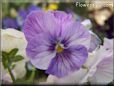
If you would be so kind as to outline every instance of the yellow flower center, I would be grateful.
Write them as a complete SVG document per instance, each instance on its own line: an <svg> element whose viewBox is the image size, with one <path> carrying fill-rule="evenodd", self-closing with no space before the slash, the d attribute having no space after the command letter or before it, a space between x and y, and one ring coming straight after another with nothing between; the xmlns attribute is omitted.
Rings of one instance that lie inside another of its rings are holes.
<svg viewBox="0 0 114 86"><path fill-rule="evenodd" d="M64 49L62 45L58 44L57 43L56 48L57 53L59 53L63 52Z"/></svg>

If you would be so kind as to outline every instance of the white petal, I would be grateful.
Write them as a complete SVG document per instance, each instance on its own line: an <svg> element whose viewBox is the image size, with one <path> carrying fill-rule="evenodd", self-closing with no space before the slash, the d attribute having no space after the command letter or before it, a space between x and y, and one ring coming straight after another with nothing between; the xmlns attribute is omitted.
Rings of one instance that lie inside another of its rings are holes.
<svg viewBox="0 0 114 86"><path fill-rule="evenodd" d="M86 29L90 29L92 26L92 22L88 19L85 20L80 23L84 25Z"/></svg>
<svg viewBox="0 0 114 86"><path fill-rule="evenodd" d="M60 79L55 76L51 75L49 75L47 79L46 83L50 84L54 84L56 81L56 80Z"/></svg>
<svg viewBox="0 0 114 86"><path fill-rule="evenodd" d="M25 76L26 72L25 63L27 61L23 60L22 61L16 62L16 66L15 66L14 70L16 74L16 77L19 78L23 78Z"/></svg>
<svg viewBox="0 0 114 86"><path fill-rule="evenodd" d="M91 31L89 31L91 35L91 39L90 44L89 52L93 52L94 50L98 48L101 43L101 41L99 37L94 33Z"/></svg>
<svg viewBox="0 0 114 86"><path fill-rule="evenodd" d="M23 33L17 30L13 29L9 29L3 30L1 28L1 37L2 41L1 39L2 44L1 42L2 46L2 50L7 51L7 49L10 50L14 48L22 48L24 45L24 48L27 44L27 42Z"/></svg>
<svg viewBox="0 0 114 86"><path fill-rule="evenodd" d="M114 39L112 39L104 38L104 44L103 45L104 47L112 52L113 52L114 40Z"/></svg>
<svg viewBox="0 0 114 86"><path fill-rule="evenodd" d="M94 84L98 83L99 84L107 84L113 80L113 55L112 48L110 48L107 50L107 46L105 45L107 43L104 43L104 44L103 46L99 46L101 47L95 51L94 56L88 57L88 58L85 64L84 65L84 66L89 67L89 71L87 75L86 75L82 81L83 84L84 80L89 79L90 83ZM112 46L108 41L107 44L108 45L109 45L108 47Z"/></svg>
<svg viewBox="0 0 114 86"><path fill-rule="evenodd" d="M3 30L5 29L1 29L1 33L2 31L1 35L7 35L18 38L23 38L24 37L24 33L22 33L22 32L12 28L6 28L8 29Z"/></svg>
<svg viewBox="0 0 114 86"><path fill-rule="evenodd" d="M97 83L98 84L106 84L110 83L113 79L113 58L108 59L110 58L106 59L103 59L105 60L101 61L99 65L97 65L97 70L94 75L90 78L89 78L91 83L93 84Z"/></svg>
<svg viewBox="0 0 114 86"><path fill-rule="evenodd" d="M7 28L9 29L4 29L6 30L1 29L1 50L4 51L8 52L15 48L18 48L19 49L18 54L22 55L22 56L26 57L26 52L25 52L27 44L27 42L23 33L24 32L17 31L19 30L11 29Z"/></svg>
<svg viewBox="0 0 114 86"><path fill-rule="evenodd" d="M85 63L84 62L84 67L86 67L90 68L95 61L96 60L97 60L95 57L95 51L93 52L88 54L88 57Z"/></svg>

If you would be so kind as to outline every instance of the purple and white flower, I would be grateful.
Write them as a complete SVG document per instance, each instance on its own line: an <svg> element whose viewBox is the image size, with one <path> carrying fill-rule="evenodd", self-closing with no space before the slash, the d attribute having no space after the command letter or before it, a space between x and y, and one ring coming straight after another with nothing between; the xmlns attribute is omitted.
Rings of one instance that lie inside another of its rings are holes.
<svg viewBox="0 0 114 86"><path fill-rule="evenodd" d="M47 70L46 71L46 73L54 75L58 77L63 77L75 71L80 69L85 62L88 56L88 51L90 43L90 36L89 31L85 29L83 25L79 22L77 22L74 20L73 20L71 15L66 13L62 11L50 11L46 12L42 11L33 11L35 12L31 12L27 17L24 23L24 30L23 28L28 44L26 50L27 54L30 58L31 63L36 67L39 69Z"/></svg>

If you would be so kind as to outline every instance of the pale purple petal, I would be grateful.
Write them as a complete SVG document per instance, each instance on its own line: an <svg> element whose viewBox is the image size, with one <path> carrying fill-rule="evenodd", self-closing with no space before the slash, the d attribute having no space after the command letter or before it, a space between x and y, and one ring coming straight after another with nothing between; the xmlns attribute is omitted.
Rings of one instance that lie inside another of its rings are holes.
<svg viewBox="0 0 114 86"><path fill-rule="evenodd" d="M74 46L67 50L61 54L57 54L55 58L53 58L52 62L51 62L47 71L46 72L46 73L54 75L58 77L63 77L74 71L78 70L83 64L85 61L88 55L87 53L87 49L84 47L80 45L75 47Z"/></svg>
<svg viewBox="0 0 114 86"><path fill-rule="evenodd" d="M85 46L87 49L90 47L90 36L91 38L89 31L86 29L84 27L80 22L72 22L74 23L70 24L70 26L63 30L62 33L62 37L67 40L69 41L67 41L68 43L67 47L68 46L72 46L77 44L78 45L79 44L80 46L80 44Z"/></svg>
<svg viewBox="0 0 114 86"><path fill-rule="evenodd" d="M35 59L31 59L31 62L36 68L46 70L48 67L52 59L55 57L56 53L57 52L51 52L45 51L47 52L43 52L37 55Z"/></svg>
<svg viewBox="0 0 114 86"><path fill-rule="evenodd" d="M27 55L28 55L30 59L32 64L36 67L40 69L47 69L50 62L52 58L54 58L56 54L54 50L53 52L53 46L50 45L50 41L47 36L46 34L46 36L42 34L39 34L36 36L28 43L26 51L27 51Z"/></svg>
<svg viewBox="0 0 114 86"><path fill-rule="evenodd" d="M59 29L62 31L64 31L67 27L71 27L69 26L74 22L73 18L71 14L68 14L63 11L48 11L51 12L53 14L57 23L58 25L59 23L60 28L56 28Z"/></svg>
<svg viewBox="0 0 114 86"><path fill-rule="evenodd" d="M56 24L53 14L48 12L47 13L43 11L34 11L30 13L27 17L24 24L24 32L27 39L28 40L32 39L33 37L40 33L46 31L44 32L52 30L53 32L53 29L57 29L58 28L58 24Z"/></svg>
<svg viewBox="0 0 114 86"><path fill-rule="evenodd" d="M53 13L55 18L58 20L56 21L62 25L61 23L65 24L68 23L72 22L73 19L71 14L68 14L63 11L51 11L51 13Z"/></svg>

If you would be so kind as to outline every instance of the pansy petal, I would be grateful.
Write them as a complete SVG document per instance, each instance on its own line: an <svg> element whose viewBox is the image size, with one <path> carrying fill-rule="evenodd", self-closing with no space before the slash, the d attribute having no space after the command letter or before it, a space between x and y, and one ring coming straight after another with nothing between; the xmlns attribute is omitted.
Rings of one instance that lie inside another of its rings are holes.
<svg viewBox="0 0 114 86"><path fill-rule="evenodd" d="M90 46L90 36L91 38L89 31L85 29L83 25L79 22L75 22L73 23L63 31L62 32L62 37L64 37L64 39L68 40L69 43L68 46L72 46L78 44L76 45L80 44L83 45L88 49Z"/></svg>
<svg viewBox="0 0 114 86"><path fill-rule="evenodd" d="M53 13L56 19L57 18L59 20L63 20L64 19L69 15L63 11L51 11L51 13Z"/></svg>
<svg viewBox="0 0 114 86"><path fill-rule="evenodd" d="M56 30L55 28L53 32L52 30L54 36L55 35L56 37L60 37L61 40L61 32L63 31L64 33L64 31L67 27L71 27L69 26L73 23L73 19L71 14L68 14L63 11L50 11L47 13L52 13L55 19L57 25L56 26Z"/></svg>
<svg viewBox="0 0 114 86"><path fill-rule="evenodd" d="M42 53L37 55L35 59L31 59L31 62L36 68L46 70L48 67L53 57L54 58L56 54L55 52L51 53L47 51L47 52Z"/></svg>
<svg viewBox="0 0 114 86"><path fill-rule="evenodd" d="M54 15L48 12L47 13L43 11L39 10L40 11L34 11L29 14L26 19L24 23L24 32L27 39L28 40L32 39L33 37L40 33L46 31L44 32L52 30L53 32L53 30L58 28L58 26L55 21Z"/></svg>
<svg viewBox="0 0 114 86"><path fill-rule="evenodd" d="M65 28L66 28L69 23L72 23L73 18L71 14L68 14L63 11L51 11L51 13L53 13L55 18L56 18L57 21L60 25L62 22L62 27Z"/></svg>
<svg viewBox="0 0 114 86"><path fill-rule="evenodd" d="M63 77L74 71L79 69L84 63L88 55L87 53L87 49L84 47L80 45L79 46L73 47L69 49L71 51L66 51L61 54L57 54L55 58L54 57L52 61L49 66L49 67L46 72L46 73L54 75L58 77Z"/></svg>
<svg viewBox="0 0 114 86"><path fill-rule="evenodd" d="M50 44L49 41L46 35L45 37L43 34L39 34L35 37L34 36L34 40L33 38L28 44L27 47L27 55L28 55L30 59L32 64L36 67L40 69L46 69L48 66L52 58L55 57L56 53L53 51L49 51L50 47L49 48Z"/></svg>

